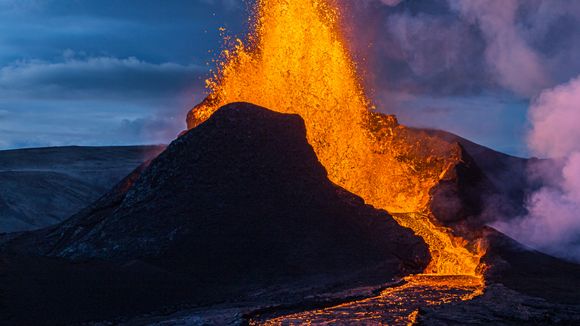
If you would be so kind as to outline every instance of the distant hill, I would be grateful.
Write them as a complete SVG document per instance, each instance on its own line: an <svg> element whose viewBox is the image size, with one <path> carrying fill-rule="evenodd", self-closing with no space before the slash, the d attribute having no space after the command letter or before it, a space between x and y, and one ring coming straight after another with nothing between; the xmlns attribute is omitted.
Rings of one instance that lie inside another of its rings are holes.
<svg viewBox="0 0 580 326"><path fill-rule="evenodd" d="M0 233L39 229L60 222L97 199L143 162L156 156L165 146L127 146L125 147L60 147L25 149L0 151Z"/></svg>

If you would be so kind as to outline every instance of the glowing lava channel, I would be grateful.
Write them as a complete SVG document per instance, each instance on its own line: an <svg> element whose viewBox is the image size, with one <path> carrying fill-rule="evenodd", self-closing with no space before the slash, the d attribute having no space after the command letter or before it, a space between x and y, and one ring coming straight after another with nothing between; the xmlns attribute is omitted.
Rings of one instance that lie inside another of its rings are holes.
<svg viewBox="0 0 580 326"><path fill-rule="evenodd" d="M234 102L250 102L279 112L299 114L305 121L308 139L325 168L331 181L364 198L367 203L392 213L399 224L410 228L428 244L432 257L427 273L451 275L476 275L482 253L468 248L467 241L453 235L449 229L435 225L429 209L430 191L461 158L456 145L400 126L394 117L374 112L371 103L365 95L339 27L340 16L336 6L324 0L259 0L255 9L256 14L253 29L245 43L238 39L234 50L224 52L216 74L206 82L210 95L188 114L188 127L193 128L205 120L221 106Z"/></svg>

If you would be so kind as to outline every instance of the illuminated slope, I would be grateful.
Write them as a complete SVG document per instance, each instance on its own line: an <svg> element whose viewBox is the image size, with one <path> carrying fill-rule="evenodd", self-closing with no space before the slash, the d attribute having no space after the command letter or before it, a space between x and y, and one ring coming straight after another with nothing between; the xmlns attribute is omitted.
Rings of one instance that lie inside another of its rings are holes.
<svg viewBox="0 0 580 326"><path fill-rule="evenodd" d="M355 67L340 32L338 11L331 2L312 0L261 0L257 3L255 24L246 44L238 40L235 50L224 52L217 74L207 82L209 97L188 114L188 126L193 129L220 107L231 102L249 102L281 112L299 114L306 122L308 139L333 182L364 198L367 203L396 214L399 223L424 238L430 248L433 260L426 272L442 274L462 274L475 275L482 253L467 249L465 240L452 235L451 230L435 225L429 211L430 191L461 159L459 149L455 144L424 134L413 132L398 124L394 117L372 112L372 105L363 92Z"/></svg>

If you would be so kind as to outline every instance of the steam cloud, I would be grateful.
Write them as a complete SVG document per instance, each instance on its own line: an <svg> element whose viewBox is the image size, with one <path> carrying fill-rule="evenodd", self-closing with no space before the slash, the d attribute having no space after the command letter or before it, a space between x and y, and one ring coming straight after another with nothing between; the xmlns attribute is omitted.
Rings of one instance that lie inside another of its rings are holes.
<svg viewBox="0 0 580 326"><path fill-rule="evenodd" d="M518 95L529 97L536 94L547 85L548 78L538 54L528 46L517 27L516 22L516 15L520 6L518 0L473 0L469 1L457 0L449 0L449 4L470 22L478 24L488 45L485 52L485 58L490 68L494 70L498 82L503 86L514 91Z"/></svg>
<svg viewBox="0 0 580 326"><path fill-rule="evenodd" d="M414 94L461 95L508 90L520 98L529 99L535 97L543 90L567 81L576 76L580 71L580 63L577 59L580 47L580 2L564 0L446 0L419 1L379 0L352 1L342 0L343 5L356 18L352 19L354 47L368 62L368 70L376 75L370 86L381 90L388 89L392 92L400 91Z"/></svg>
<svg viewBox="0 0 580 326"><path fill-rule="evenodd" d="M580 76L570 82L545 91L535 100L530 109L530 120L533 126L528 139L530 148L535 154L552 158L554 163L551 168L556 170L558 176L554 179L554 171L545 168L539 171L541 177L546 185L538 191L532 194L528 202L529 215L520 219L507 222L499 222L494 226L520 241L533 247L548 253L580 262L580 141L580 129L578 125L580 121Z"/></svg>
<svg viewBox="0 0 580 326"><path fill-rule="evenodd" d="M399 4L399 3L403 1L404 0L381 0L381 2L389 6L395 6Z"/></svg>
<svg viewBox="0 0 580 326"><path fill-rule="evenodd" d="M374 22L387 32L382 35L374 35L372 39L378 52L374 57L379 58L371 63L373 70L383 67L377 74L379 88L389 90L386 98L393 98L397 88L411 92L410 96L429 93L450 96L472 92L476 94L482 90L508 90L520 98L533 99L529 111L529 122L532 128L526 141L532 155L550 158L545 162L536 165L528 171L530 183L542 183L542 188L530 195L527 202L528 216L497 221L494 226L521 242L540 250L554 255L580 261L580 120L580 76L565 83L580 72L580 62L576 59L579 52L580 3L562 0L440 0L427 3L404 1L368 0L364 5L385 4L382 9L361 7L363 11L377 19L364 19L365 24ZM392 76L393 80L385 83L380 79ZM403 69L386 62L393 62L407 67ZM361 43L370 42L364 38Z"/></svg>

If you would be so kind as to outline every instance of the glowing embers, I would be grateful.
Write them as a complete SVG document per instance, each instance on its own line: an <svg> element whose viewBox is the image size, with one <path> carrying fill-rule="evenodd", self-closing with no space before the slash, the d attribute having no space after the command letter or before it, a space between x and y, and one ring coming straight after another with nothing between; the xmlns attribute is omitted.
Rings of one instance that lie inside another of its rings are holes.
<svg viewBox="0 0 580 326"><path fill-rule="evenodd" d="M427 212L423 214L397 215L397 222L410 228L423 238L430 248L433 259L428 272L443 274L462 274L475 275L481 253L467 249L465 242L451 234L448 229L437 227L429 217L430 191L451 168L461 161L457 146L426 134L413 131L398 124L394 117L375 113L360 84L355 67L341 35L337 10L324 0L262 0L257 3L255 24L246 44L239 40L234 51L226 51L215 76L207 81L210 96L188 114L188 127L193 128L211 116L219 107L232 102L250 102L279 112L299 114L305 121L308 140L327 171L330 180L365 199L370 204L393 213Z"/></svg>

